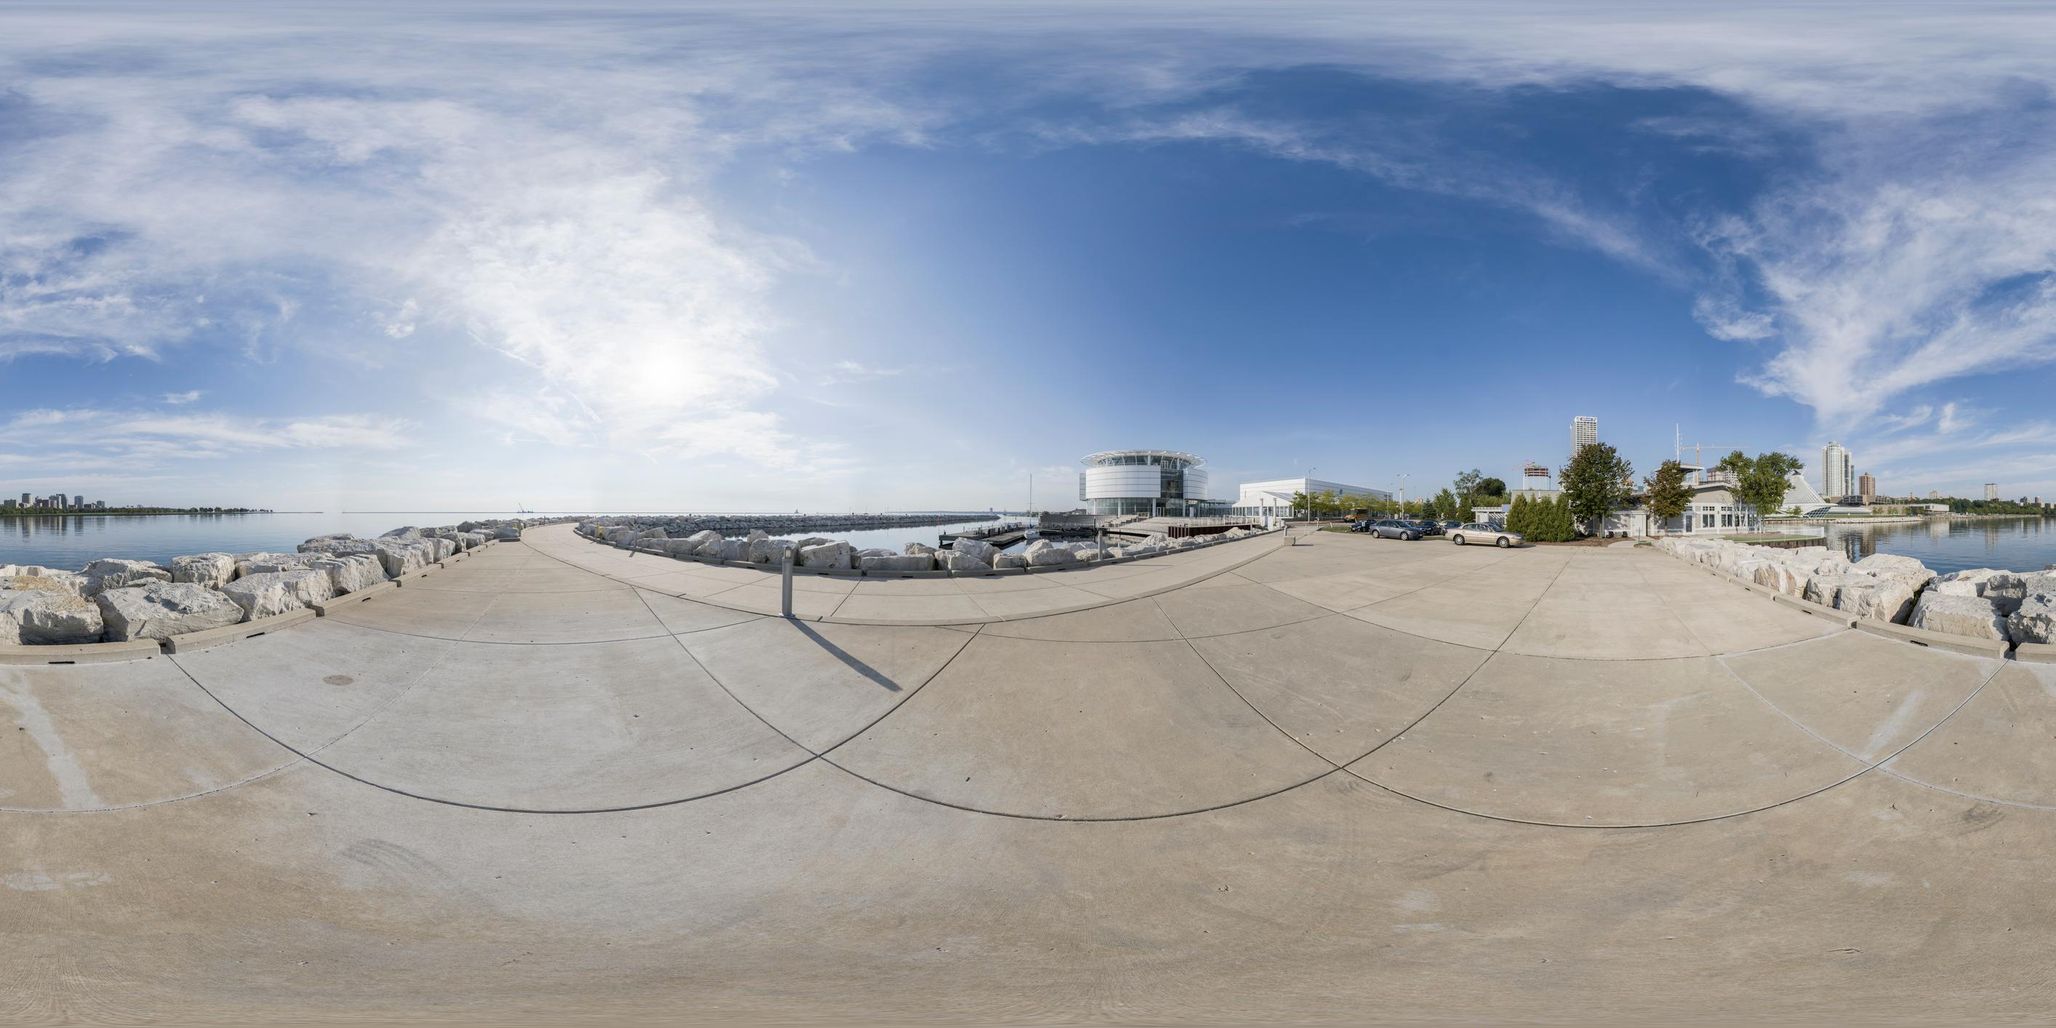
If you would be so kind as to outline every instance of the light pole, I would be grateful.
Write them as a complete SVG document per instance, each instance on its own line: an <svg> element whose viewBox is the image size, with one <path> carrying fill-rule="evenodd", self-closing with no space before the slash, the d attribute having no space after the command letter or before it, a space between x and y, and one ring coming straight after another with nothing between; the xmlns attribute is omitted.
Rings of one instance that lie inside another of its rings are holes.
<svg viewBox="0 0 2056 1028"><path fill-rule="evenodd" d="M1398 494L1399 510L1399 516L1403 518L1407 515L1404 498L1404 484L1410 476L1402 474L1396 477L1396 490Z"/></svg>
<svg viewBox="0 0 2056 1028"><path fill-rule="evenodd" d="M1307 521L1311 523L1313 516L1313 502L1312 475L1317 468L1310 466L1307 470L1303 483L1304 493L1307 499Z"/></svg>

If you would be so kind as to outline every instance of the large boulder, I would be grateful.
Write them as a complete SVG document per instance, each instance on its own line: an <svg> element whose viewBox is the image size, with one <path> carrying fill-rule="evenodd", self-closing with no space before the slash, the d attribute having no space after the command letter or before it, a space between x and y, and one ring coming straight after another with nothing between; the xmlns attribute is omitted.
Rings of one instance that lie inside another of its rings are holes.
<svg viewBox="0 0 2056 1028"><path fill-rule="evenodd" d="M431 561L429 555L431 551L416 541L381 537L373 542L373 554L377 556L389 578L396 578L426 568Z"/></svg>
<svg viewBox="0 0 2056 1028"><path fill-rule="evenodd" d="M139 639L162 639L170 636L226 627L244 620L244 610L226 595L202 585L188 582L173 582L106 590L95 597L109 641L127 641Z"/></svg>
<svg viewBox="0 0 2056 1028"><path fill-rule="evenodd" d="M23 644L54 645L89 643L99 641L103 632L103 617L97 604L67 586L47 588L15 588L0 590L0 644L17 645Z"/></svg>
<svg viewBox="0 0 2056 1028"><path fill-rule="evenodd" d="M468 551L486 545L486 535L473 531L464 531L458 533L455 538L461 548Z"/></svg>
<svg viewBox="0 0 2056 1028"><path fill-rule="evenodd" d="M374 554L348 554L314 559L308 567L328 575L333 594L341 595L360 591L388 580L383 564Z"/></svg>
<svg viewBox="0 0 2056 1028"><path fill-rule="evenodd" d="M1002 553L994 559L992 567L997 570L1019 569L1028 567L1027 559L1023 555Z"/></svg>
<svg viewBox="0 0 2056 1028"><path fill-rule="evenodd" d="M319 553L296 553L292 554L261 552L236 555L236 578L252 575L304 569L321 556Z"/></svg>
<svg viewBox="0 0 2056 1028"><path fill-rule="evenodd" d="M1803 596L1810 574L1786 562L1766 561L1754 569L1753 583L1795 597Z"/></svg>
<svg viewBox="0 0 2056 1028"><path fill-rule="evenodd" d="M2056 590L2029 593L2007 620L2008 635L2015 644L2045 644L2056 643Z"/></svg>
<svg viewBox="0 0 2056 1028"><path fill-rule="evenodd" d="M1805 600L1824 606L1839 609L1841 593L1846 589L1862 589L1876 584L1878 580L1868 575L1839 573L1817 573L1808 582L1802 595Z"/></svg>
<svg viewBox="0 0 2056 1028"><path fill-rule="evenodd" d="M912 572L933 570L935 565L933 556L897 554L863 556L860 560L860 567L867 572Z"/></svg>
<svg viewBox="0 0 2056 1028"><path fill-rule="evenodd" d="M211 552L202 554L173 557L169 570L172 582L195 584L210 588L218 588L232 580L237 574L236 560L228 553Z"/></svg>
<svg viewBox="0 0 2056 1028"><path fill-rule="evenodd" d="M2008 573L1998 569L1972 569L1941 575L1929 586L1929 590L1945 595L1964 597L1983 597L1986 581Z"/></svg>
<svg viewBox="0 0 2056 1028"><path fill-rule="evenodd" d="M1030 567L1044 567L1063 566L1076 563L1077 557L1072 549L1039 539L1027 546L1022 555Z"/></svg>
<svg viewBox="0 0 2056 1028"><path fill-rule="evenodd" d="M846 542L835 541L802 548L800 552L800 565L809 568L836 570L846 570L852 568L852 549Z"/></svg>
<svg viewBox="0 0 2056 1028"><path fill-rule="evenodd" d="M522 528L519 524L511 523L503 523L493 529L494 538L498 541L517 541L521 539Z"/></svg>
<svg viewBox="0 0 2056 1028"><path fill-rule="evenodd" d="M914 556L934 556L937 552L937 548L918 543L907 543L902 551L907 555Z"/></svg>
<svg viewBox="0 0 2056 1028"><path fill-rule="evenodd" d="M1915 601L1916 589L1905 577L1871 577L1868 583L1843 584L1835 602L1835 608L1869 620L1891 623L1903 623L1912 612Z"/></svg>
<svg viewBox="0 0 2056 1028"><path fill-rule="evenodd" d="M973 539L959 538L952 541L950 549L957 553L986 564L991 565L1000 552L998 548L981 540Z"/></svg>
<svg viewBox="0 0 2056 1028"><path fill-rule="evenodd" d="M745 559L753 563L766 564L781 563L785 548L793 543L790 539L770 537L758 530L745 538Z"/></svg>
<svg viewBox="0 0 2056 1028"><path fill-rule="evenodd" d="M1992 576L1983 583L1983 596L1993 601L2002 614L2011 615L2031 596L2038 594L2056 593L2056 573L2046 572L2004 573Z"/></svg>
<svg viewBox="0 0 2056 1028"><path fill-rule="evenodd" d="M1913 613L1907 622L1910 627L1933 632L2003 641L2008 639L2007 621L1990 601L1979 597L1940 592L1930 588L1923 592Z"/></svg>
<svg viewBox="0 0 2056 1028"><path fill-rule="evenodd" d="M220 592L241 607L248 621L285 613L330 599L334 594L329 575L311 568L278 572L261 573L240 578L224 587Z"/></svg>
<svg viewBox="0 0 2056 1028"><path fill-rule="evenodd" d="M64 592L79 596L85 595L86 579L77 573L34 566L7 565L0 567L0 589L45 590Z"/></svg>
<svg viewBox="0 0 2056 1028"><path fill-rule="evenodd" d="M153 582L171 582L171 576L168 570L152 562L113 558L102 558L89 563L79 572L84 580L84 594L89 597L107 589L121 588Z"/></svg>
<svg viewBox="0 0 2056 1028"><path fill-rule="evenodd" d="M968 554L956 552L950 549L937 551L934 558L943 570L961 573L981 573L991 570L991 565Z"/></svg>

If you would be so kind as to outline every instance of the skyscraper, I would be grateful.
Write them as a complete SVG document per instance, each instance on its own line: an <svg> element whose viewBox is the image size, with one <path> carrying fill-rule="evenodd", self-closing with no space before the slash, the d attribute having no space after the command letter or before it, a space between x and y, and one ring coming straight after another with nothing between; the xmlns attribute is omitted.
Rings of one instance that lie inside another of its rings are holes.
<svg viewBox="0 0 2056 1028"><path fill-rule="evenodd" d="M1984 487L1985 495L1985 499L1989 501L1998 499L1998 488L1996 483L1985 483Z"/></svg>
<svg viewBox="0 0 2056 1028"><path fill-rule="evenodd" d="M1877 494L1876 479L1870 474L1866 473L1859 476L1859 482L1858 491L1862 501L1867 506Z"/></svg>
<svg viewBox="0 0 2056 1028"><path fill-rule="evenodd" d="M1823 450L1821 497L1831 503L1838 502L1843 498L1856 492L1851 453L1837 442L1829 441Z"/></svg>
<svg viewBox="0 0 2056 1028"><path fill-rule="evenodd" d="M1598 422L1596 417L1588 416L1575 416L1571 423L1572 448L1571 453L1573 457L1585 446L1598 442L1597 429Z"/></svg>

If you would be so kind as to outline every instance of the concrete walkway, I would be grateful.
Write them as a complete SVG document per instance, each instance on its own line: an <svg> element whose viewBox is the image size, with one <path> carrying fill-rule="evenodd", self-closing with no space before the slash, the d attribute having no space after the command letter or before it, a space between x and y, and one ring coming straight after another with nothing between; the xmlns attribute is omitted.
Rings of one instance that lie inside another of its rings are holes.
<svg viewBox="0 0 2056 1028"><path fill-rule="evenodd" d="M2056 1000L2046 969L2056 898L2044 885L2056 826L2056 668L1958 656L1839 628L1646 549L1478 549L1317 533L1295 548L1260 539L1003 590L964 580L855 583L794 622L755 610L759 573L638 557L544 530L317 621L198 653L91 666L0 668L0 925L0 1017L105 1019L440 1014L455 1019L629 1015L751 1019L1182 1020L1423 1018L2045 1017Z"/></svg>

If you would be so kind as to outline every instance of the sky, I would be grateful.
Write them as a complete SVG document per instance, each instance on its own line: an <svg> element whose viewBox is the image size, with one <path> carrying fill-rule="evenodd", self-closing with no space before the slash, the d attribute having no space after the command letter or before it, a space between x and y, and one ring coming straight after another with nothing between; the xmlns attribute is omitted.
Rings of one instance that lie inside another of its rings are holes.
<svg viewBox="0 0 2056 1028"><path fill-rule="evenodd" d="M1840 440L1887 494L2056 495L2056 5L1911 3L1721 5L1556 3L710 4L370 3L343 5L11 4L0 8L0 494L64 492L127 502L337 510L972 510L1075 505L1078 457L1100 449L1169 447L1205 456L1217 498L1246 482L1303 475L1418 494L1473 466L1511 481L1525 461L1560 466L1582 414L1645 475L1675 452L1789 451L1818 479L1822 444Z"/></svg>

